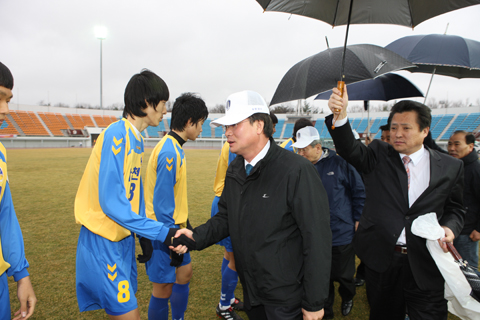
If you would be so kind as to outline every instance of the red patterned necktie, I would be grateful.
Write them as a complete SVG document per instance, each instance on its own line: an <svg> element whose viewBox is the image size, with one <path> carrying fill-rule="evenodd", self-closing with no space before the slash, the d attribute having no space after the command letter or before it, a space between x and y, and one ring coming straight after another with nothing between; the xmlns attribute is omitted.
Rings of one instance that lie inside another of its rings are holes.
<svg viewBox="0 0 480 320"><path fill-rule="evenodd" d="M408 157L410 156L404 156L402 159L403 162L407 173L408 179L408 190L410 186L410 171L408 165L411 161L412 160Z"/></svg>

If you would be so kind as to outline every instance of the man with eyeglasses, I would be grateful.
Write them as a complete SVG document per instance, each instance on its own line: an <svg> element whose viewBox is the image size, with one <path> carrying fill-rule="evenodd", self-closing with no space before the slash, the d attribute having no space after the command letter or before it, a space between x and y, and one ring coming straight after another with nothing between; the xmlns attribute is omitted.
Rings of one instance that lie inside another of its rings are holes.
<svg viewBox="0 0 480 320"><path fill-rule="evenodd" d="M330 219L327 194L313 165L307 160L276 145L272 137L273 127L268 108L263 98L257 92L243 91L229 96L226 105L226 115L213 123L224 126L230 150L237 155L227 169L224 189L218 204L219 212L204 224L192 230L182 229L176 235L185 234L196 241L196 250L201 250L228 236L231 238L237 271L243 286L245 309L250 320L265 319L322 319L324 300L328 297L331 256L331 242Z"/></svg>

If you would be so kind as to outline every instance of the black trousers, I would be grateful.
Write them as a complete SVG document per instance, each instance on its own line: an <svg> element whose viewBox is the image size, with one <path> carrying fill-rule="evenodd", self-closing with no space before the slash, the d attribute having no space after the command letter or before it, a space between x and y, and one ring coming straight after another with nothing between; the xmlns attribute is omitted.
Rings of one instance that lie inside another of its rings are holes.
<svg viewBox="0 0 480 320"><path fill-rule="evenodd" d="M408 308L408 314L411 320L446 320L448 315L447 301L444 298L444 290L437 290L433 291L421 290L417 285L413 277L410 267L407 255L395 251L393 262L389 269L386 272L380 273L374 271L365 265L365 275L367 296L370 306L370 320L403 320Z"/></svg>
<svg viewBox="0 0 480 320"><path fill-rule="evenodd" d="M253 307L249 310L245 310L250 320L302 320L303 316L301 306L297 306L291 307L292 306L279 307L265 306L257 306Z"/></svg>
<svg viewBox="0 0 480 320"><path fill-rule="evenodd" d="M329 296L325 302L325 314L331 314L335 296L334 287L334 280L340 284L339 289L339 294L343 301L347 301L352 300L356 292L354 281L355 267L355 256L352 243L341 246L336 246L332 247L332 255L331 272L329 290Z"/></svg>

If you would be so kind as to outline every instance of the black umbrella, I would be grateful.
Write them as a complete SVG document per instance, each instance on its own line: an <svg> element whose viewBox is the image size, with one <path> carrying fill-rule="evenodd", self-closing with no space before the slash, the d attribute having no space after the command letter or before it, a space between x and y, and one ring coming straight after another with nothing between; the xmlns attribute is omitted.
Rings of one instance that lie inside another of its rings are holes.
<svg viewBox="0 0 480 320"><path fill-rule="evenodd" d="M326 50L301 61L295 65L285 74L277 88L270 104L272 105L288 101L300 99L305 99L316 94L329 90L334 86L340 73L340 61L342 60L343 48L339 47ZM346 84L373 78L389 72L414 66L409 61L390 51L378 46L365 44L347 46L345 55L346 77Z"/></svg>
<svg viewBox="0 0 480 320"><path fill-rule="evenodd" d="M454 35L438 34L431 34L427 35L417 35L404 37L394 41L385 47L386 48L397 53L410 61L418 67L409 69L407 71L433 74L432 75L425 97L426 100L434 74L437 74L454 77L459 79L464 78L480 78L480 42Z"/></svg>
<svg viewBox="0 0 480 320"><path fill-rule="evenodd" d="M348 86L348 92L349 100L363 100L365 109L368 110L367 123L369 123L369 115L370 111L368 107L368 102L371 100L375 100L388 101L394 99L398 99L412 97L423 97L423 95L417 87L408 80L401 76L393 73L388 73L375 78L354 83ZM332 90L331 90L318 94L315 100L328 100L332 94ZM369 126L367 130L367 136L369 133Z"/></svg>
<svg viewBox="0 0 480 320"><path fill-rule="evenodd" d="M370 24L374 23L402 25L414 28L419 24L424 21L441 14L480 3L480 0L445 0L441 1L435 0L317 0L313 1L297 0L256 0L265 11L275 11L301 15L309 17L323 21L333 26L347 25L344 47L344 57L346 48L349 28L350 24ZM336 79L344 82L347 75L344 74L344 64L343 62L341 71Z"/></svg>
<svg viewBox="0 0 480 320"><path fill-rule="evenodd" d="M472 267L468 265L468 262L462 259L462 258L454 246L450 243L446 243L448 249L454 258L456 263L458 264L467 281L470 285L472 289L470 294L476 301L480 302L480 278Z"/></svg>
<svg viewBox="0 0 480 320"><path fill-rule="evenodd" d="M408 80L401 76L393 73L387 73L389 74L384 74L376 78L355 83L348 86L349 101L358 100L368 101L373 100L388 101L394 99L398 99L412 97L423 97L423 93L412 83ZM315 100L328 100L332 92L331 90L318 94Z"/></svg>

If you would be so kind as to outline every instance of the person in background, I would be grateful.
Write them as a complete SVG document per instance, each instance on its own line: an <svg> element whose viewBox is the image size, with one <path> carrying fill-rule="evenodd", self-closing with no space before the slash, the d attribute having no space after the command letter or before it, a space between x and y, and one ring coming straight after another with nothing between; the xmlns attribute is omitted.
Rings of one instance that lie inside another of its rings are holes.
<svg viewBox="0 0 480 320"><path fill-rule="evenodd" d="M334 319L333 307L335 294L334 287L334 280L340 284L338 291L342 299L341 307L342 315L347 316L353 308L353 298L355 294L354 274L355 270L355 255L352 242L355 231L361 216L365 200L365 188L361 177L354 168L332 150L322 147L319 133L314 127L308 126L297 131L296 142L293 146L298 149L298 154L310 161L315 166L327 192L330 211L330 226L332 233L332 259L329 295L324 307L325 312L324 319Z"/></svg>
<svg viewBox="0 0 480 320"><path fill-rule="evenodd" d="M183 146L188 140L195 141L202 131L202 126L208 116L208 110L203 99L191 93L184 93L176 99L172 107L171 126L171 131L161 139L153 150L148 163L145 179L145 190L146 213L148 218L161 222L168 228L186 228L188 224L187 171L187 163ZM187 308L189 295L189 283L193 273L190 254L178 255L171 251L167 245L160 241L153 241L153 252L151 259L145 261L146 271L149 279L153 284L152 296L149 305L148 318L152 320L167 320L169 312L168 303L170 299L172 320L184 319L184 314ZM152 247L148 238L140 238L141 247Z"/></svg>
<svg viewBox="0 0 480 320"><path fill-rule="evenodd" d="M15 211L12 199L8 177L7 166L7 154L4 146L0 141L0 319L11 319L11 312L8 281L7 277L12 275L17 285L17 296L20 303L20 307L15 313L15 320L20 319L27 319L31 317L34 312L37 300L31 282L28 270L29 265L26 259L22 232ZM0 62L0 125L5 121L6 117L9 113L9 103L13 96L12 91L14 84L14 79L9 69L4 64Z"/></svg>
<svg viewBox="0 0 480 320"><path fill-rule="evenodd" d="M479 247L478 242L480 239L480 163L477 152L474 147L475 139L474 134L461 130L453 132L448 142L448 151L451 156L461 160L464 164L464 180L463 199L466 212L465 222L462 230L459 236L454 241L454 245L464 260L468 261L469 265L475 269L479 275L478 268L478 253Z"/></svg>
<svg viewBox="0 0 480 320"><path fill-rule="evenodd" d="M347 115L348 95L346 89L343 98L335 87L327 105L334 114L326 117L326 125L334 141L337 152L363 175L368 194L360 222L354 237L354 250L365 265L366 287L371 320L398 319L405 319L406 308L411 319L425 319L446 320L448 315L447 302L444 297L444 280L426 246L425 239L414 235L411 231L412 222L418 217L434 211L446 235L438 239L439 246L447 253L446 242L451 242L459 235L464 223L465 212L463 206L463 165L461 161L435 151L423 145L431 124L431 112L428 107L418 102L406 100L399 102L393 106L389 117L391 145L374 139L368 147L353 138ZM331 128L335 116L335 129Z"/></svg>
<svg viewBox="0 0 480 320"><path fill-rule="evenodd" d="M313 126L312 122L309 119L305 118L300 118L295 122L293 132L293 136L282 143L280 144L280 148L281 147L292 152L297 153L297 152L296 148L292 146L296 141L296 134L298 130L307 126Z"/></svg>

